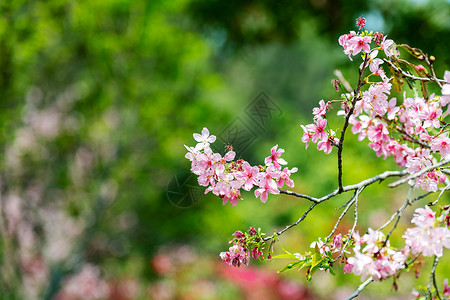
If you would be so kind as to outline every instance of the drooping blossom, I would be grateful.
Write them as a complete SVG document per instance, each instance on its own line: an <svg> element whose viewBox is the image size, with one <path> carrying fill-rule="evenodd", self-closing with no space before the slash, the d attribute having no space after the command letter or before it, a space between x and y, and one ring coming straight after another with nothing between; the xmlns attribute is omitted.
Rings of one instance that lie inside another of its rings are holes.
<svg viewBox="0 0 450 300"><path fill-rule="evenodd" d="M209 130L205 127L204 127L201 133L201 135L197 133L195 133L193 134L194 138L198 143L195 148L198 149L203 149L207 147L216 140L216 136L212 135L209 134Z"/></svg>
<svg viewBox="0 0 450 300"><path fill-rule="evenodd" d="M232 206L236 205L238 200L242 198L241 189L249 191L256 186L255 196L260 198L262 202L266 202L268 198L268 194L279 194L278 188L282 187L284 183L291 187L295 186L289 175L297 171L296 167L290 170L286 168L281 172L282 166L288 163L280 157L284 151L283 149L277 149L278 145L272 147L270 156L266 157L265 162L265 166L252 166L247 162L241 159L234 161L236 154L234 151L230 150L222 157L219 153L215 153L210 147L215 137L209 135L209 130L203 127L202 134L193 134L198 143L196 147L191 147L185 146L188 151L185 157L191 161L191 171L198 176L197 180L200 186L206 186L205 193L211 192L215 195L222 199L224 205L229 202Z"/></svg>
<svg viewBox="0 0 450 300"><path fill-rule="evenodd" d="M403 235L406 245L410 246L412 254L421 254L425 256L431 256L435 255L440 258L443 254L443 248L450 248L450 231L448 227L441 227L435 217L435 213L427 206L424 208L420 208L416 209L412 222L417 227L408 228Z"/></svg>
<svg viewBox="0 0 450 300"><path fill-rule="evenodd" d="M277 170L281 170L281 166L279 165L285 165L288 163L282 158L280 158L281 154L284 153L284 149L279 148L277 151L278 145L275 145L271 150L271 155L265 158L265 164L268 165L273 164Z"/></svg>

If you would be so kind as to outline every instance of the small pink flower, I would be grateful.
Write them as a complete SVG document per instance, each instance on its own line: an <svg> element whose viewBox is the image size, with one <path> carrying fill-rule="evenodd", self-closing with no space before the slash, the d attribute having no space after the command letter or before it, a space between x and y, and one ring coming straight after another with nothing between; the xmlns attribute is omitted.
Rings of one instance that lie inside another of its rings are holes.
<svg viewBox="0 0 450 300"><path fill-rule="evenodd" d="M344 267L343 270L344 274L347 273L352 273L353 267L353 265L347 262Z"/></svg>
<svg viewBox="0 0 450 300"><path fill-rule="evenodd" d="M320 117L324 117L327 111L331 104L331 102L329 102L325 103L324 100L320 100L319 103L319 107L317 107L313 108L313 112L314 118Z"/></svg>
<svg viewBox="0 0 450 300"><path fill-rule="evenodd" d="M278 145L275 145L271 150L271 156L269 156L265 158L265 162L266 166L273 164L277 170L281 170L281 168L280 164L282 165L286 165L287 163L284 159L280 158L281 154L284 153L284 149L281 149L281 148L277 150Z"/></svg>
<svg viewBox="0 0 450 300"><path fill-rule="evenodd" d="M391 57L392 55L396 56L397 54L396 46L393 40L389 39L385 39L388 37L386 36L385 35L381 44L381 48L384 50L385 54L387 57Z"/></svg>
<svg viewBox="0 0 450 300"><path fill-rule="evenodd" d="M214 135L210 135L209 132L209 130L205 127L204 127L201 134L195 133L193 135L194 138L198 143L195 148L198 149L203 149L209 146L209 144L215 142L216 138Z"/></svg>
<svg viewBox="0 0 450 300"><path fill-rule="evenodd" d="M388 101L387 112L387 117L389 120L393 120L400 109L400 108L396 106L396 98L394 97Z"/></svg>
<svg viewBox="0 0 450 300"><path fill-rule="evenodd" d="M358 36L354 36L348 43L349 46L352 50L352 55L354 56L360 52L361 50L367 53L371 52L370 51L370 43L372 38L368 36L362 37Z"/></svg>
<svg viewBox="0 0 450 300"><path fill-rule="evenodd" d="M425 208L419 208L415 210L415 213L413 218L411 222L417 226L419 227L426 228L430 228L434 226L436 220L435 217L435 212L431 210L429 206L425 206Z"/></svg>
<svg viewBox="0 0 450 300"><path fill-rule="evenodd" d="M431 150L434 152L440 152L441 156L441 159L446 159L450 157L450 138L441 136L434 139L431 143Z"/></svg>
<svg viewBox="0 0 450 300"><path fill-rule="evenodd" d="M325 140L322 140L318 142L317 150L323 150L325 154L327 154L331 153L332 149L332 145L330 140L329 139Z"/></svg>
<svg viewBox="0 0 450 300"><path fill-rule="evenodd" d="M283 186L285 182L290 188L292 188L294 187L294 182L290 177L291 174L297 172L298 169L296 168L289 170L286 166L280 174L280 176L277 180L277 184L278 188L284 187Z"/></svg>
<svg viewBox="0 0 450 300"><path fill-rule="evenodd" d="M309 141L311 140L313 134L314 128L315 128L313 124L310 124L306 126L302 125L301 126L304 131L304 133L301 139L301 141L305 143L306 145L305 149L307 149L309 145Z"/></svg>
<svg viewBox="0 0 450 300"><path fill-rule="evenodd" d="M273 194L278 194L281 192L276 188L271 187L273 186L266 185L263 187L255 190L255 196L257 199L260 195L261 196L260 199L264 204L267 201L269 192L270 193Z"/></svg>
<svg viewBox="0 0 450 300"><path fill-rule="evenodd" d="M244 162L242 166L243 170L244 171L236 173L236 178L239 180L244 180L243 189L249 191L253 188L252 187L257 183L257 176L259 173L259 168L255 166L253 168L248 162Z"/></svg>
<svg viewBox="0 0 450 300"><path fill-rule="evenodd" d="M446 279L448 278L444 279L444 283L442 284L444 284L443 291L442 291L444 296L450 296L450 288L448 284L448 279Z"/></svg>
<svg viewBox="0 0 450 300"><path fill-rule="evenodd" d="M313 125L312 138L311 138L313 143L317 143L317 142L319 139L323 141L328 139L328 134L325 130L325 129L327 125L327 120L320 117L318 117L315 121L316 124L311 124Z"/></svg>

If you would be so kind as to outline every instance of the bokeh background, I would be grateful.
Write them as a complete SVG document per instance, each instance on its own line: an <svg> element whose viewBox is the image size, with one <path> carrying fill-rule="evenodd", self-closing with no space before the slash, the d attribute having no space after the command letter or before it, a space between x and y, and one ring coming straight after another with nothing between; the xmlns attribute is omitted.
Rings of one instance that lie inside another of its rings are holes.
<svg viewBox="0 0 450 300"><path fill-rule="evenodd" d="M183 145L196 145L191 135L205 127L218 137L216 149L223 152L225 144L234 142L238 155L254 164L262 163L275 143L286 150L284 158L300 171L293 176L296 192L320 196L336 187L336 156L319 153L312 147L305 152L300 124L311 123L311 110L319 101L340 98L330 83L335 69L341 70L350 83L355 85L358 62L350 62L336 41L339 35L355 29L355 19L363 15L367 20L367 29L380 31L399 42L420 48L436 57L436 72L441 78L450 67L450 2L446 0L363 0L241 1L177 0L5 1L0 1L0 119L2 155L0 159L0 258L0 299L343 299L354 291L360 282L358 277L337 271L336 277L319 273L308 283L304 271L281 274L275 273L285 262L254 263L248 268L229 268L220 261L218 254L227 249L232 232L253 226L269 233L297 220L308 206L306 201L282 195L271 196L265 205L248 192L236 207L222 206L221 200L203 192L189 174L190 162L184 158L186 151ZM282 236L274 251L282 253L280 245L292 252L305 252L317 237L328 235L340 212L338 208L351 196L343 195L315 209L302 224ZM386 190L382 184L367 189L359 201L359 231L380 227L405 199L405 189ZM345 183L350 184L396 166L390 161L383 161L349 134L344 157ZM423 275L416 280L414 274L403 274L397 281L399 292L393 292L392 280L370 285L361 299L408 299L414 286L427 284L430 264L424 260ZM340 227L339 232L346 232L354 220L350 214ZM448 260L438 266L439 281L449 268ZM412 208L398 226L401 233L408 225ZM398 233L391 242L398 247L404 246ZM339 129L339 121L331 118L332 128ZM229 132L248 134L239 140Z"/></svg>

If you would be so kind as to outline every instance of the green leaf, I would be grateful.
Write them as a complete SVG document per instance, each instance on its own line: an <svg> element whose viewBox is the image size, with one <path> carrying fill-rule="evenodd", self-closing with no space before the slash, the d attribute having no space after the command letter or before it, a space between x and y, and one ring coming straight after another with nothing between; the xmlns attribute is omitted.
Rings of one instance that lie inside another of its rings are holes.
<svg viewBox="0 0 450 300"><path fill-rule="evenodd" d="M313 268L319 264L324 260L320 253L318 254L314 254L312 257L312 266Z"/></svg>
<svg viewBox="0 0 450 300"><path fill-rule="evenodd" d="M287 264L284 268L278 271L278 273L284 272L290 270L297 268L300 263L299 261L295 261L297 262L292 262Z"/></svg>
<svg viewBox="0 0 450 300"><path fill-rule="evenodd" d="M282 254L274 256L272 256L272 259L296 259L296 256L294 254L286 253L287 254Z"/></svg>

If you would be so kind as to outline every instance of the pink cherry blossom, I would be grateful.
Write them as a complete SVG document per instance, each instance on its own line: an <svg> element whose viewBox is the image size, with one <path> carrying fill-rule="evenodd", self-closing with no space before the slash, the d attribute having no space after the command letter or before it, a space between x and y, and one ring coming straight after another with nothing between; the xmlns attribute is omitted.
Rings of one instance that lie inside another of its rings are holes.
<svg viewBox="0 0 450 300"><path fill-rule="evenodd" d="M327 140L328 138L328 134L325 130L325 129L327 125L327 120L320 117L318 117L315 121L316 124L313 124L313 129L312 134L313 134L311 139L313 143L317 143L318 140Z"/></svg>
<svg viewBox="0 0 450 300"><path fill-rule="evenodd" d="M436 225L435 218L435 214L427 205L424 210L423 208L416 209L412 223L416 224L416 227L408 228L403 235L406 245L410 247L413 254L421 254L425 256L431 256L435 255L440 258L443 254L443 248L450 248L450 231L448 227L439 227L439 223Z"/></svg>
<svg viewBox="0 0 450 300"><path fill-rule="evenodd" d="M311 140L314 130L315 129L314 124L310 124L306 126L302 125L301 126L304 131L304 133L301 139L301 141L305 143L306 145L305 149L307 149L309 145L309 141Z"/></svg>
<svg viewBox="0 0 450 300"><path fill-rule="evenodd" d="M194 138L198 143L195 148L198 149L203 149L207 147L216 140L216 136L212 135L209 134L209 130L205 127L204 127L201 133L201 135L197 133L194 133L193 136Z"/></svg>
<svg viewBox="0 0 450 300"><path fill-rule="evenodd" d="M392 120L394 119L396 114L400 109L400 108L396 106L396 98L394 97L388 101L388 104L386 108L387 112L387 116L388 120Z"/></svg>
<svg viewBox="0 0 450 300"><path fill-rule="evenodd" d="M220 256L223 261L229 265L232 265L238 267L242 264L247 265L249 264L249 255L248 251L245 247L236 244L230 247L228 252L222 252L221 251Z"/></svg>
<svg viewBox="0 0 450 300"><path fill-rule="evenodd" d="M250 191L255 184L256 186L257 180L257 176L259 172L259 168L255 166L253 168L248 162L244 162L242 166L243 170L243 171L239 172L235 175L238 180L242 180L244 181L243 188L245 190Z"/></svg>
<svg viewBox="0 0 450 300"><path fill-rule="evenodd" d="M392 55L396 56L397 54L396 46L393 40L391 39L387 39L386 40L387 36L385 36L381 44L381 48L384 50L385 54L387 57L391 57Z"/></svg>
<svg viewBox="0 0 450 300"><path fill-rule="evenodd" d="M432 228L435 224L436 221L435 216L435 212L431 210L429 206L425 206L425 208L419 208L415 210L415 213L411 222L412 223L419 227L426 228Z"/></svg>
<svg viewBox="0 0 450 300"><path fill-rule="evenodd" d="M326 140L322 140L318 142L318 144L317 149L320 150L324 151L325 154L327 154L331 153L332 149L332 145L330 140L328 139Z"/></svg>
<svg viewBox="0 0 450 300"><path fill-rule="evenodd" d="M297 172L298 169L296 168L289 170L286 166L281 173L280 171L280 175L276 182L277 182L278 189L279 188L283 187L284 183L291 188L295 187L294 186L294 183L292 179L290 179L290 175L293 173Z"/></svg>
<svg viewBox="0 0 450 300"><path fill-rule="evenodd" d="M325 103L324 100L320 100L319 103L319 107L317 107L313 108L313 112L314 118L320 117L324 117L328 109L331 104L330 102Z"/></svg>
<svg viewBox="0 0 450 300"><path fill-rule="evenodd" d="M257 197L261 196L260 199L264 204L267 201L269 192L270 193L273 194L279 194L280 192L277 188L273 188L273 187L269 185L265 185L265 186L255 190L255 197Z"/></svg>
<svg viewBox="0 0 450 300"><path fill-rule="evenodd" d="M431 150L434 152L440 152L441 158L442 159L446 159L450 157L450 138L442 135L432 140L431 145Z"/></svg>
<svg viewBox="0 0 450 300"><path fill-rule="evenodd" d="M278 145L275 145L271 150L271 155L265 158L265 163L267 166L273 164L277 170L281 170L281 166L279 165L286 165L287 163L284 159L280 158L281 154L284 153L284 149L281 149L281 148L277 150Z"/></svg>
<svg viewBox="0 0 450 300"><path fill-rule="evenodd" d="M450 296L450 288L448 284L448 279L446 279L448 278L444 279L443 286L443 292L442 290L443 296L449 297L447 296Z"/></svg>
<svg viewBox="0 0 450 300"><path fill-rule="evenodd" d="M359 36L354 36L356 37L352 37L348 42L348 46L351 48L351 54L354 56L360 52L361 50L367 53L371 52L370 51L370 43L372 39L370 36L361 37Z"/></svg>

